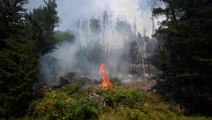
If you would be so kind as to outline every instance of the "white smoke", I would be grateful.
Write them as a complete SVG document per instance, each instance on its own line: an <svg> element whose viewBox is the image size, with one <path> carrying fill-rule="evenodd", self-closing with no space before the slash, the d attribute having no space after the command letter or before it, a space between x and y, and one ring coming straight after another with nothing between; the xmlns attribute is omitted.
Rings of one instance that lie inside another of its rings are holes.
<svg viewBox="0 0 212 120"><path fill-rule="evenodd" d="M146 34L150 36L152 32L151 12L151 8L149 7L147 3L150 0L85 0L74 0L72 1L68 0L64 0L62 1L57 1L58 5L58 9L59 13L58 13L62 20L63 21L61 25L58 29L61 30L68 29L71 27L73 28L77 19L88 19L92 16L96 17L102 15L102 11L107 10L107 11L111 11L112 15L112 16L127 20L132 26L136 20L136 25L138 26L137 30L141 32L144 30L142 29L147 29L147 33Z"/></svg>
<svg viewBox="0 0 212 120"><path fill-rule="evenodd" d="M129 61L128 59L129 45L131 40L136 40L135 34L133 34L131 25L127 22L118 20L109 23L110 19L108 17L108 22L104 29L101 21L98 25L95 20L92 25L91 19L89 22L83 21L78 29L76 36L76 40L73 42L64 42L59 44L55 46L55 49L51 52L44 55L41 60L41 70L40 79L45 80L49 84L59 84L60 77L65 77L68 73L73 72L80 74L82 76L88 77L92 79L100 80L101 78L99 72L99 68L102 63L106 64L109 71L108 72L111 77L116 77L121 74L128 74ZM101 19L94 19L97 20Z"/></svg>
<svg viewBox="0 0 212 120"><path fill-rule="evenodd" d="M57 0L58 7L57 8L58 14L62 21L61 25L56 29L61 30L65 30L73 28L77 19L88 19L92 16L99 16L103 13L101 12L105 10L111 11L112 15L116 17L120 17L122 19L126 19L132 26L136 18L136 24L138 27L138 31L142 32L144 28L147 29L147 34L149 37L152 33L151 11L151 7L155 7L159 0ZM29 4L25 5L27 6L25 7L31 10L34 8L41 6L39 5L44 5L43 0L29 0Z"/></svg>
<svg viewBox="0 0 212 120"><path fill-rule="evenodd" d="M56 45L54 50L44 55L41 60L41 64L40 79L46 80L48 84L59 84L59 78L65 76L71 72L75 72L92 79L101 79L99 72L99 68L101 63L106 63L109 71L108 72L110 76L115 77L126 75L128 73L127 69L129 66L128 53L129 55L129 44L131 40L136 40L137 31L142 33L143 29L147 29L146 35L151 35L152 30L151 13L148 7L144 9L141 9L142 4L148 1L143 0L80 0L76 0L72 1L66 0L61 1L57 0L58 6L59 15L62 20L61 26L56 29L62 30L67 29L71 29L76 31L76 38L74 42L66 42ZM100 28L97 33L93 32L90 25L90 20L92 17L96 19L100 20ZM103 11L107 10L109 19L107 27L103 30L102 20ZM76 23L80 18L80 28L76 28ZM136 27L136 31L134 31L133 25L137 26ZM84 29L82 27L84 23Z"/></svg>

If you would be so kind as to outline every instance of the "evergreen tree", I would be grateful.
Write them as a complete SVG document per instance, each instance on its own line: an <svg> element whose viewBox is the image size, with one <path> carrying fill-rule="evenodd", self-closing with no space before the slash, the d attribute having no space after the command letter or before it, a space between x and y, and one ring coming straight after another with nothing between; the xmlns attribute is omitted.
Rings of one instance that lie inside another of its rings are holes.
<svg viewBox="0 0 212 120"><path fill-rule="evenodd" d="M1 59L0 68L0 104L1 102L0 109L0 116L3 117L7 118L12 117L17 117L22 115L25 113L30 101L33 99L33 90L32 90L34 82L37 80L38 66L38 55L35 50L36 50L35 45L33 41L25 40L23 36L12 36L11 38L7 39L7 44L8 48L5 49L5 48L0 51L0 61Z"/></svg>
<svg viewBox="0 0 212 120"><path fill-rule="evenodd" d="M6 47L6 39L12 35L12 34L16 33L19 28L21 27L20 24L22 24L23 19L22 19L24 15L25 11L25 10L22 6L27 3L27 0L0 0L0 34L1 32L0 39L0 49Z"/></svg>
<svg viewBox="0 0 212 120"><path fill-rule="evenodd" d="M65 41L73 41L75 36L74 35L71 31L67 30L69 31L56 31L54 35L55 42L57 43L61 43Z"/></svg>
<svg viewBox="0 0 212 120"><path fill-rule="evenodd" d="M90 25L89 23L91 31L92 32L96 34L99 34L101 30L101 24L100 20L96 18L92 18L91 20L90 18Z"/></svg>
<svg viewBox="0 0 212 120"><path fill-rule="evenodd" d="M0 15L0 34L1 34L0 38L1 42L0 61L0 114L0 118L10 119L13 117L19 117L25 113L29 103L33 98L33 92L32 90L34 81L37 79L38 65L38 55L36 51L35 44L32 40L26 39L25 27L24 23L25 10L23 6L26 2L27 4L27 0L0 0L0 7L1 8Z"/></svg>
<svg viewBox="0 0 212 120"><path fill-rule="evenodd" d="M212 68L212 56L210 52L212 47L212 41L211 43L212 33L211 29L212 17L212 3L208 0L196 1L198 0L186 0L188 1L180 0L176 1L172 0L161 0L167 5L163 8L157 8L153 10L153 15L157 16L162 14L166 15L166 19L161 24L155 35L159 41L160 45L161 61L161 65L166 77L169 79L167 86L171 89L166 91L172 91L170 98L174 98L176 101L181 103L191 110L195 112L201 112L210 113L212 107L212 103L211 99L212 95L211 83L212 75L211 76Z"/></svg>
<svg viewBox="0 0 212 120"><path fill-rule="evenodd" d="M139 59L140 61L140 54L139 56L140 52L139 54L139 48L137 42L138 41L131 41L130 46L129 53L129 57L132 64L136 64L140 62Z"/></svg>
<svg viewBox="0 0 212 120"><path fill-rule="evenodd" d="M49 51L49 50L53 49L53 47L55 43L54 33L54 29L59 23L59 18L57 15L56 7L57 7L55 0L47 0L49 1L44 0L45 4L45 6L40 6L40 7L33 10L33 12L30 12L27 18L29 26L29 30L31 34L29 34L29 37L34 40L35 40L37 48L38 48L38 52L42 55Z"/></svg>

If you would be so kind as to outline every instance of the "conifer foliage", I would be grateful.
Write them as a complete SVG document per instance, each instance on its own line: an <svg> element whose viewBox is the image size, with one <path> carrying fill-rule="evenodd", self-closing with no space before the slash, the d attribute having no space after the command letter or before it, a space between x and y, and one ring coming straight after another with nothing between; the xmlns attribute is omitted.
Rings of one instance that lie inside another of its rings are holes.
<svg viewBox="0 0 212 120"><path fill-rule="evenodd" d="M211 24L212 22L212 2L208 0L200 0L202 1L194 0L162 0L165 6L162 8L156 8L152 11L154 16L165 15L166 19L162 21L160 26L155 35L159 41L161 61L161 67L165 74L166 82L166 87L169 88L165 90L169 99L173 99L178 102L181 103L194 112L199 112L210 113L212 107L212 103L211 99L212 97L211 80L212 76L211 72L212 68L212 53L211 55L212 47L212 40L211 42L212 34Z"/></svg>
<svg viewBox="0 0 212 120"><path fill-rule="evenodd" d="M56 9L57 5L55 0L47 0L49 1L44 0L45 6L40 6L40 7L35 9L31 12L29 14L27 17L30 31L30 37L35 40L37 48L38 48L38 52L42 55L46 53L52 49L55 43L54 32L55 34L54 29L57 25L58 26L60 20L58 16L57 17L57 13Z"/></svg>
<svg viewBox="0 0 212 120"><path fill-rule="evenodd" d="M37 37L46 39L39 39L45 41L49 40L53 40L53 32L56 22L60 18L56 17L57 12L55 11L56 5L54 0L45 1L46 6L42 8L37 8L43 10L45 14L45 21L39 20L41 21L37 21L32 25L40 25L34 29L31 26L32 21L30 21L29 17L36 18L37 12L38 10L34 10L29 16L27 13L23 6L29 1L27 0L0 0L0 62L0 118L11 119L15 117L19 117L25 114L29 104L33 98L33 87L34 83L38 80L39 58L40 53L38 44L39 42ZM45 31L39 28L41 25L44 27ZM49 43L44 46L53 46ZM40 30L45 32L45 34L41 34Z"/></svg>

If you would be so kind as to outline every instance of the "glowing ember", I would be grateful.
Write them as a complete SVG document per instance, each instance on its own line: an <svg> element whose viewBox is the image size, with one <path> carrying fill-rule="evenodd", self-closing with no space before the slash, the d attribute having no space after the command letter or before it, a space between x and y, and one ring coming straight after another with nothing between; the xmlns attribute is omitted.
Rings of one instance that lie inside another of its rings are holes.
<svg viewBox="0 0 212 120"><path fill-rule="evenodd" d="M111 85L111 83L107 74L107 70L106 69L105 64L102 64L100 67L100 72L102 75L103 80L102 84L99 85L102 87L107 87Z"/></svg>

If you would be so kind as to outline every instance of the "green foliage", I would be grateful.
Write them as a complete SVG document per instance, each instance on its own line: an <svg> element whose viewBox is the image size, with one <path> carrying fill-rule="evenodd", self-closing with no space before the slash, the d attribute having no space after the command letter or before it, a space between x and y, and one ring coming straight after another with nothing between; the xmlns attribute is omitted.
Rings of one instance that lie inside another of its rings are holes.
<svg viewBox="0 0 212 120"><path fill-rule="evenodd" d="M210 86L212 85L211 79L212 77L211 73L212 68L211 63L212 57L210 53L212 46L211 40L212 36L211 31L212 15L211 2L208 0L199 1L193 0L186 0L188 1L181 0L175 1L171 0L161 0L167 5L162 8L157 8L153 10L153 15L165 15L167 19L162 22L160 26L155 35L159 41L160 61L161 67L165 74L166 78L170 80L165 83L168 90L164 90L167 98L168 95L168 99L173 99L187 107L190 111L195 112L201 112L207 114L211 114L212 103L211 99L212 95L212 90Z"/></svg>
<svg viewBox="0 0 212 120"><path fill-rule="evenodd" d="M34 84L37 80L38 70L38 65L39 55L43 54L52 48L55 41L54 34L54 27L58 25L59 19L57 15L56 6L55 0L44 1L46 6L42 6L32 12L26 16L26 11L22 6L28 2L27 0L0 0L0 34L1 32L0 41L0 78L0 119L14 119L21 116L25 114L27 109L30 102L33 98L33 90ZM55 104L60 106L60 101ZM51 101L47 101L46 104L51 103Z"/></svg>
<svg viewBox="0 0 212 120"><path fill-rule="evenodd" d="M0 10L1 8L0 15L0 29L1 37L0 35L1 48L3 44L2 38L3 39L10 37L10 35L16 33L19 28L22 27L19 25L23 23L23 18L25 14L25 10L22 6L28 2L28 0L20 0L16 1L12 0L1 0L0 3Z"/></svg>
<svg viewBox="0 0 212 120"><path fill-rule="evenodd" d="M66 32L60 31L56 31L54 35L54 37L56 41L56 43L61 43L65 41L69 41L69 42L73 41L75 36L74 37L73 33L70 32L72 31L64 31Z"/></svg>
<svg viewBox="0 0 212 120"><path fill-rule="evenodd" d="M68 118L70 119L83 120L87 119L85 120L93 120L98 119L98 115L97 104L89 101L78 101L80 102L76 102L72 107L73 107L72 111L69 112L73 114Z"/></svg>
<svg viewBox="0 0 212 120"><path fill-rule="evenodd" d="M159 96L148 94L143 91L130 88L117 87L107 88L91 88L87 90L80 89L74 90L77 87L73 84L69 84L60 89L55 90L49 92L45 94L44 98L33 102L29 110L29 114L23 119L72 119L76 120L99 119L121 120L138 119L154 120L156 119L167 120L172 119L176 120L181 119L191 119L196 118L196 119L200 118L206 120L211 118L199 117L186 117L182 115L183 111L179 106L174 106L163 102ZM104 98L106 105L104 106L99 105L97 98L89 99L87 93L90 92L94 93Z"/></svg>
<svg viewBox="0 0 212 120"><path fill-rule="evenodd" d="M114 90L116 91L112 91L105 89L106 90L102 89L99 89L101 90L97 92L100 93L105 99L106 104L113 107L120 105L118 104L125 105L126 105L130 107L135 107L137 102L140 101L140 102L145 98L145 94L141 91L139 92L133 89L119 89L121 88Z"/></svg>
<svg viewBox="0 0 212 120"><path fill-rule="evenodd" d="M2 103L0 107L1 115L1 116L6 117L18 116L23 115L23 114L27 108L30 100L32 100L32 92L33 84L36 79L36 75L38 72L38 60L37 62L38 56L35 51L35 47L33 41L28 41L23 38L9 38L11 39L7 39L7 44L8 48L4 48L4 49L0 51L0 61L1 59L0 68L0 73L1 71L0 80L0 102Z"/></svg>
<svg viewBox="0 0 212 120"><path fill-rule="evenodd" d="M82 98L80 99L79 100L77 95L80 93L76 92L79 90L77 86L73 84L69 84L60 89L53 91L50 92L45 94L44 98L37 101L35 101L31 104L28 115L30 116L30 115L34 117L33 119L38 118L57 119L73 119L80 120L89 119L93 119L91 120L98 118L98 112L97 105L95 102L84 99ZM48 117L43 117L46 116Z"/></svg>
<svg viewBox="0 0 212 120"><path fill-rule="evenodd" d="M76 84L69 84L67 85L66 85L60 89L65 92L69 95L71 95L79 90L79 86Z"/></svg>
<svg viewBox="0 0 212 120"><path fill-rule="evenodd" d="M33 93L32 89L33 87L33 83L37 80L38 66L38 55L36 51L36 47L34 41L25 38L27 33L22 32L25 30L24 22L25 10L23 6L28 0L2 0L0 3L1 12L0 13L0 34L1 32L0 40L1 44L0 59L0 99L0 119L12 119L16 117L22 116L26 111L30 102L33 98Z"/></svg>
<svg viewBox="0 0 212 120"><path fill-rule="evenodd" d="M45 2L45 6L40 6L40 7L35 9L27 15L27 25L28 29L27 29L30 34L27 36L30 38L34 40L35 40L38 50L38 52L42 55L52 49L56 41L55 42L54 33L54 29L57 25L58 27L59 20L59 16L58 18L56 9L57 5L55 0L49 0L47 1L43 1Z"/></svg>
<svg viewBox="0 0 212 120"><path fill-rule="evenodd" d="M117 86L121 86L121 80L117 78L112 78L110 79L112 84Z"/></svg>

